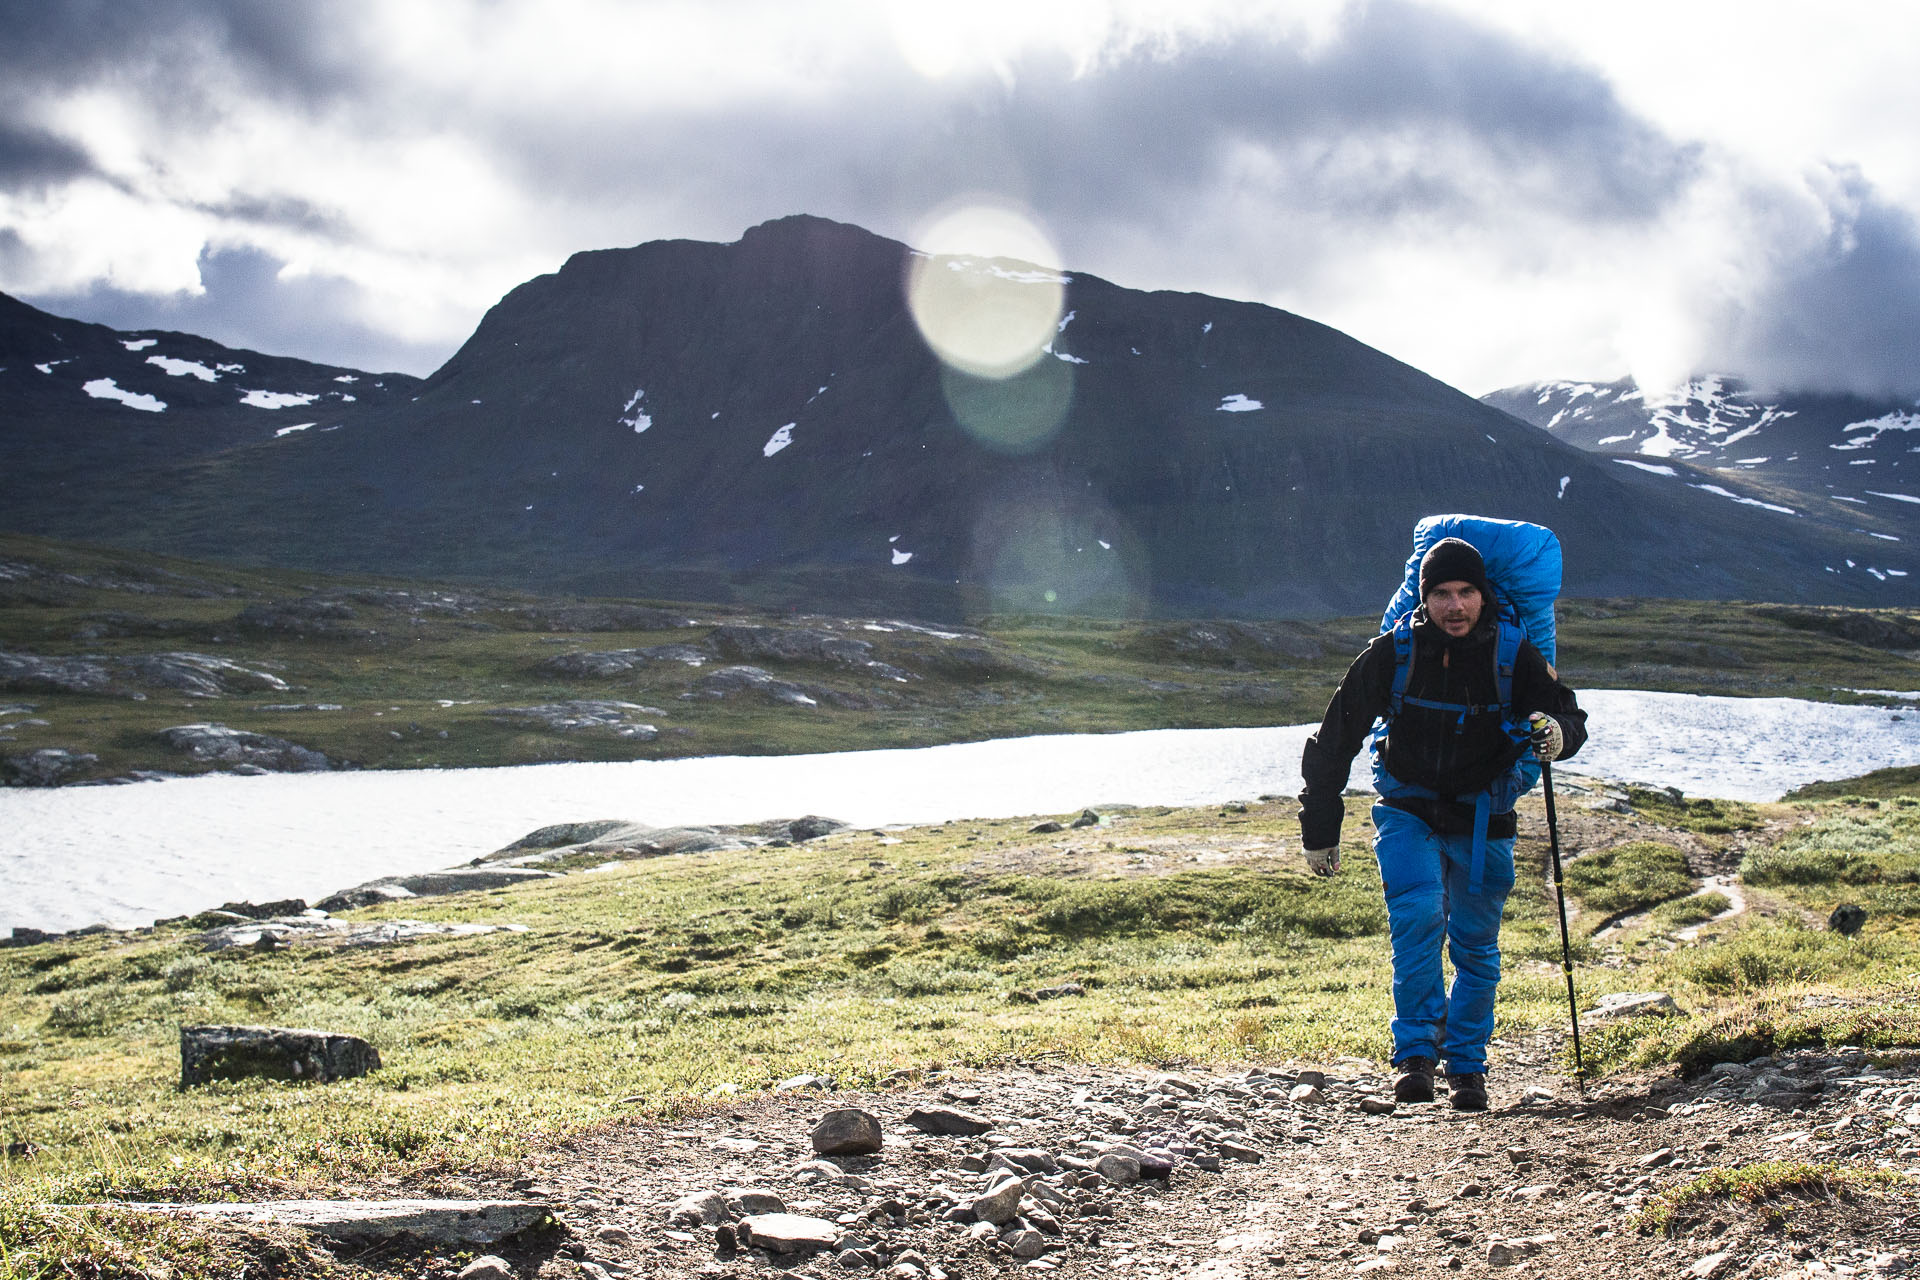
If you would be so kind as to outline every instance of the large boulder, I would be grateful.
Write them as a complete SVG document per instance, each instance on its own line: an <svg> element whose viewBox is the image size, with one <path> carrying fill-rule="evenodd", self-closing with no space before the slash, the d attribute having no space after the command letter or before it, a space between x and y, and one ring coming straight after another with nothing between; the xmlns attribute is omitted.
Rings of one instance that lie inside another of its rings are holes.
<svg viewBox="0 0 1920 1280"><path fill-rule="evenodd" d="M212 697L235 692L285 692L288 688L286 682L268 672L248 668L220 657L187 651L134 656L117 660L116 669L123 679L148 687L182 692L191 697Z"/></svg>
<svg viewBox="0 0 1920 1280"><path fill-rule="evenodd" d="M22 754L0 758L0 784L11 786L42 787L55 786L84 774L99 762L96 755L63 748L52 747L39 749Z"/></svg>
<svg viewBox="0 0 1920 1280"><path fill-rule="evenodd" d="M378 1051L365 1040L346 1034L306 1029L225 1025L181 1027L182 1089L215 1080L255 1078L325 1082L361 1076L381 1066Z"/></svg>
<svg viewBox="0 0 1920 1280"><path fill-rule="evenodd" d="M84 693L101 693L109 690L112 678L104 662L72 657L39 657L34 655L0 652L0 689L26 692L41 691Z"/></svg>
<svg viewBox="0 0 1920 1280"><path fill-rule="evenodd" d="M197 723L167 727L157 735L170 748L196 761L247 770L278 772L325 771L334 768L334 763L322 753L277 737L236 729L217 723Z"/></svg>

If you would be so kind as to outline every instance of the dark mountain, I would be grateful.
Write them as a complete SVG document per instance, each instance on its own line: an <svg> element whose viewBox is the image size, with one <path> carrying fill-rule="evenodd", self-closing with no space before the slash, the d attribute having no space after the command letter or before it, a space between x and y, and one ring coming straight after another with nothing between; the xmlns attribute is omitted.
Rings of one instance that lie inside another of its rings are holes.
<svg viewBox="0 0 1920 1280"><path fill-rule="evenodd" d="M295 433L207 441L99 504L25 502L7 478L7 522L18 530L126 541L172 551L321 567L476 578L597 593L716 599L740 596L843 611L874 608L943 616L984 608L1272 616L1375 610L1396 580L1416 517L1461 509L1550 523L1567 543L1570 592L1892 603L1915 599L1914 579L1824 571L1890 547L1835 520L1779 514L1597 458L1324 326L1273 308L1191 294L1145 293L1002 261L929 259L854 227L798 216L755 227L735 244L665 242L584 254L507 294L455 356L421 386ZM933 354L910 313L902 281L927 271L985 315L1015 315L1023 290L1064 289L1063 306L1038 363L1005 381L951 371ZM29 429L54 442L102 430L94 421L37 419Z"/></svg>
<svg viewBox="0 0 1920 1280"><path fill-rule="evenodd" d="M229 348L193 335L162 331L125 332L52 316L0 293L0 492L9 529L58 529L83 535L90 524L129 539L137 537L139 516L156 502L146 488L181 468L234 447L310 431L331 431L374 408L404 400L418 389L421 380L402 374L374 374ZM97 521L122 493L132 503L131 520Z"/></svg>

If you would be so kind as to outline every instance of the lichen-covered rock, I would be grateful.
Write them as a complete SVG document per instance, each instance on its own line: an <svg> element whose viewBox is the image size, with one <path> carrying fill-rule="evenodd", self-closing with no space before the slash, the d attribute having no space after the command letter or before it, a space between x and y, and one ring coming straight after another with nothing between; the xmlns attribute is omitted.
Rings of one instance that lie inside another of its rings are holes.
<svg viewBox="0 0 1920 1280"><path fill-rule="evenodd" d="M258 1078L324 1082L361 1076L381 1066L379 1054L370 1043L352 1035L308 1029L223 1025L206 1025L181 1028L182 1088L190 1087L218 1079Z"/></svg>

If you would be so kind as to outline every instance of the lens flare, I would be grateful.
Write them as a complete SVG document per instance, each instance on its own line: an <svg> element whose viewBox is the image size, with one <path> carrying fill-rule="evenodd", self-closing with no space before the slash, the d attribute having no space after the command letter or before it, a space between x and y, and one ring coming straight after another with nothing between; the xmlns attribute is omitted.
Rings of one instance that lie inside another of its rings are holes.
<svg viewBox="0 0 1920 1280"><path fill-rule="evenodd" d="M1040 360L1021 373L1002 379L977 377L950 367L942 370L942 391L956 421L974 440L995 452L1014 455L1032 453L1050 442L1065 422L1074 394L1073 367L1057 360Z"/></svg>
<svg viewBox="0 0 1920 1280"><path fill-rule="evenodd" d="M1029 486L985 504L974 522L970 581L983 598L977 602L983 612L1050 613L1122 618L1144 617L1149 601L1145 550L1115 512L1095 499L1048 497L1041 488Z"/></svg>
<svg viewBox="0 0 1920 1280"><path fill-rule="evenodd" d="M922 249L911 257L905 284L908 307L925 341L947 366L978 377L1007 378L1035 365L1057 331L1064 308L1068 277L1058 270L1034 264L1058 261L1058 254L1033 222L1013 209L977 204L959 208L937 219L915 238Z"/></svg>

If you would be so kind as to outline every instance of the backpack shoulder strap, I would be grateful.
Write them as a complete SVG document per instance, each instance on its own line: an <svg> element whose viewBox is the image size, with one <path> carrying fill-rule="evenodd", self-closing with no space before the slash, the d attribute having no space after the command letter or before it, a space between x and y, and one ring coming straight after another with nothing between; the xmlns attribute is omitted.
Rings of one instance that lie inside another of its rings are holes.
<svg viewBox="0 0 1920 1280"><path fill-rule="evenodd" d="M1410 676L1413 648L1413 626L1412 613L1401 615L1392 628L1395 652L1395 671L1390 694L1388 718L1396 717L1403 707Z"/></svg>
<svg viewBox="0 0 1920 1280"><path fill-rule="evenodd" d="M1503 713L1511 713L1514 675L1520 645L1527 638L1524 629L1504 616L1498 620L1498 637L1495 653L1495 671L1498 702Z"/></svg>

